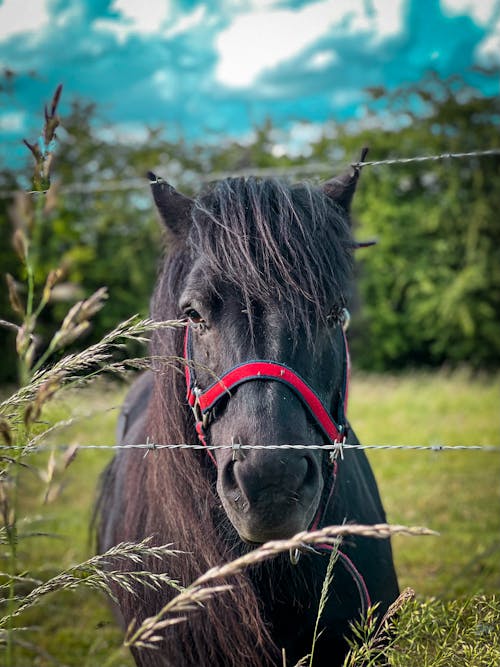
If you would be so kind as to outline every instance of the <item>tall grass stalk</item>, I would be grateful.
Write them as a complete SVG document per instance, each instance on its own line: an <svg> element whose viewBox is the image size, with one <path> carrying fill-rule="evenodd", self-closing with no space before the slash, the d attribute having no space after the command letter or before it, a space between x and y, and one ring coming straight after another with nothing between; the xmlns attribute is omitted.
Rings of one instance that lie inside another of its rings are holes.
<svg viewBox="0 0 500 667"><path fill-rule="evenodd" d="M15 329L18 364L19 389L0 403L0 437L4 442L4 452L0 459L0 515L3 521L0 541L6 548L6 571L0 574L5 581L1 588L8 590L4 605L4 614L0 621L0 644L5 644L5 667L16 665L15 639L17 617L49 593L82 585L112 593L111 584L130 588L140 582L145 586L178 585L165 575L157 576L145 571L123 573L104 567L106 554L64 571L46 582L37 585L33 577L20 573L19 542L25 536L19 533L19 507L20 469L28 467L27 457L37 451L37 443L53 431L53 427L40 419L45 405L64 388L86 383L105 372L123 374L131 368L145 367L144 359L116 361L113 354L128 341L145 341L148 333L161 327L185 325L178 322L155 322L135 316L123 322L95 344L54 361L66 347L77 340L90 328L92 319L103 307L107 298L107 289L102 287L89 297L72 305L58 329L43 350L37 328L40 315L51 300L53 289L64 273L61 268L52 269L41 283L40 272L40 251L45 212L44 196L50 185L50 169L55 149L56 129L59 124L57 109L61 94L60 85L45 113L44 126L38 141L32 144L25 141L35 159L33 186L34 206L28 206L27 195L16 197L15 227L13 245L24 267L25 281L25 295L11 276L6 277L12 309L21 324L0 320L0 325ZM53 480L57 464L56 454L52 450L45 469L37 469L28 463L45 485L44 502L48 502L54 494ZM144 542L135 547L144 557L154 555L152 548ZM127 545L119 545L122 556L116 553L111 554L115 560L132 553ZM19 599L15 591L21 584L33 590ZM71 451L62 462L63 471L72 462Z"/></svg>
<svg viewBox="0 0 500 667"><path fill-rule="evenodd" d="M343 667L357 667L361 665L365 667L376 667L385 656L387 651L397 642L397 637L393 630L391 623L400 611L416 595L411 588L406 588L390 606L382 618L378 619L377 604L369 607L365 617L351 624L353 638L349 640L350 648L344 662Z"/></svg>
<svg viewBox="0 0 500 667"><path fill-rule="evenodd" d="M328 600L330 591L333 583L334 574L333 570L334 566L338 559L338 549L340 544L339 540L333 544L322 587L315 624L312 641L311 650L309 658L309 667L312 667L314 658L315 648L319 635L319 624Z"/></svg>
<svg viewBox="0 0 500 667"><path fill-rule="evenodd" d="M226 590L229 586L212 583L235 575L252 566L291 550L301 549L305 546L325 543L335 545L328 568L332 569L335 561L334 557L341 537L353 535L383 539L395 534L415 536L436 536L435 532L423 527L394 526L387 524L376 524L374 525L345 525L329 526L316 531L303 531L289 539L271 541L230 562L210 569L198 578L182 592L167 603L157 614L144 620L138 628L134 622L129 626L125 640L125 645L153 649L156 642L160 641L158 632L167 626L181 621L176 617L171 619L170 614L184 613L182 620L186 619L186 613L198 610L204 601ZM329 588L324 582L320 603L320 616L326 603Z"/></svg>
<svg viewBox="0 0 500 667"><path fill-rule="evenodd" d="M41 602L44 597L57 591L74 589L83 586L104 592L116 601L112 585L122 587L130 593L134 594L134 586L140 585L151 589L158 590L166 585L170 586L178 590L183 590L179 584L163 573L155 574L147 570L124 571L116 568L117 563L129 562L135 565L145 564L151 558L160 560L168 556L177 556L182 553L171 548L171 545L154 546L150 545L151 537L136 543L123 542L113 547L104 553L93 557L62 572L45 582L40 583L21 599L16 600L16 608L14 613L0 618L0 628L8 623L11 617L15 618L33 606Z"/></svg>
<svg viewBox="0 0 500 667"><path fill-rule="evenodd" d="M179 322L154 322L133 317L118 326L97 343L83 350L66 356L52 365L48 365L36 371L29 382L0 404L0 418L4 431L8 434L6 448L11 447L12 456L2 458L2 468L0 480L0 508L4 524L0 539L8 548L8 565L6 574L9 589L5 615L0 621L0 627L5 627L6 667L16 665L14 647L15 619L49 592L83 585L110 593L109 582L126 587L139 582L146 586L159 584L177 586L165 574L156 577L147 571L128 573L97 571L95 567L98 561L92 560L67 571L36 588L22 600L17 599L15 592L21 578L18 574L18 544L22 537L18 532L19 472L30 455L36 452L39 441L49 435L54 429L53 425L40 421L45 404L65 388L85 384L106 371L121 374L145 362L137 359L117 362L113 360L113 351L127 340L141 341L148 332L163 327L179 326ZM56 462L52 451L46 473L38 475L47 483L45 495L47 500ZM120 554L107 552L99 562L105 563L107 557L119 558ZM63 468L67 467L72 461L71 452L66 452ZM152 552L143 545L143 556L151 556ZM28 579L23 577L23 582L28 584ZM141 544L135 546L141 551Z"/></svg>
<svg viewBox="0 0 500 667"><path fill-rule="evenodd" d="M13 280L8 280L10 300L14 311L22 317L22 323L17 332L16 347L18 354L18 368L19 382L21 386L27 384L31 377L31 366L36 350L35 338L33 334L37 319L47 302L45 292L41 299L38 308L34 311L35 291L35 277L41 227L43 223L44 200L41 194L50 187L50 170L56 138L55 131L59 123L57 108L63 87L58 86L49 109L45 108L45 123L38 142L33 144L25 142L35 158L35 171L33 179L33 189L38 195L27 229L17 229L14 244L25 266L27 294L25 309L18 294ZM3 487L1 498L3 509L3 518L7 533L9 550L9 594L7 604L8 615L7 644L7 665L13 664L13 609L15 605L15 587L18 556L18 540L17 521L19 501L19 475L21 451L15 450L3 471L3 480L9 479L10 494ZM29 439L32 423L31 419L24 419L24 426L18 427L19 435L23 440Z"/></svg>

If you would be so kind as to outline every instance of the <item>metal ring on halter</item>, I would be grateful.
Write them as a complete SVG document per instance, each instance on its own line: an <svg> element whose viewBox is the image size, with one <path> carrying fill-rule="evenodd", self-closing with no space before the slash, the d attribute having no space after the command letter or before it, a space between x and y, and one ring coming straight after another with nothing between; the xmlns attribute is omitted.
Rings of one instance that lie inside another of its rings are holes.
<svg viewBox="0 0 500 667"><path fill-rule="evenodd" d="M350 313L348 309L344 307L342 310L342 327L344 331L344 333L348 329L350 322L351 318Z"/></svg>
<svg viewBox="0 0 500 667"><path fill-rule="evenodd" d="M316 549L311 545L304 543L300 543L300 546L294 549L290 549L289 552L290 556L290 560L293 565L296 565L298 562L302 553L307 552L312 553L317 555L322 553Z"/></svg>
<svg viewBox="0 0 500 667"><path fill-rule="evenodd" d="M202 423L204 429L207 427L209 419L209 413L207 412L204 413L201 408L199 400L199 397L202 391L199 387L194 387L193 392L195 397L195 401L192 406L192 410L195 417L196 421Z"/></svg>

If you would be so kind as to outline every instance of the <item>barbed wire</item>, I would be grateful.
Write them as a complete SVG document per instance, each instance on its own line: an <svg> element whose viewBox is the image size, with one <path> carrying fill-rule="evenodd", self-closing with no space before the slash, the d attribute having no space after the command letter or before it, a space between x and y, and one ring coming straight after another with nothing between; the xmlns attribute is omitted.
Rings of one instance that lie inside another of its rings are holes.
<svg viewBox="0 0 500 667"><path fill-rule="evenodd" d="M228 177L244 177L252 175L259 177L274 175L315 174L332 170L332 164L324 162L309 162L301 165L290 165L284 168L279 166L260 168L251 168L226 172L213 172L209 174L190 172L201 183L222 180ZM488 157L500 155L500 148L492 148L490 149L482 149L466 152L448 152L439 154L408 157L391 158L380 160L351 162L350 167L357 168L402 164L421 163L431 161L441 161L449 159L461 159L477 157ZM148 179L132 178L119 181L111 181L107 182L97 181L79 182L61 186L55 185L58 194L84 194L101 193L132 190L146 190L149 186ZM19 190L0 190L0 198L9 198L21 193L32 195L44 195L49 191ZM168 172L168 167L158 166L155 170Z"/></svg>
<svg viewBox="0 0 500 667"><path fill-rule="evenodd" d="M428 161L439 161L447 159L456 159L500 155L500 148L477 150L468 152L444 153L434 155L418 156L406 158L398 158L351 163L351 166L355 168L360 168L368 166L377 166L384 165L405 164L416 163Z"/></svg>
<svg viewBox="0 0 500 667"><path fill-rule="evenodd" d="M78 450L115 450L142 449L146 451L169 449L219 450L224 449L240 450L259 449L265 450L280 449L286 450L311 449L319 449L336 452L342 455L343 450L351 449L368 450L452 451L479 451L500 452L500 445L445 445L373 444L369 445L340 443L335 443L328 445L295 445L291 444L277 445L246 445L235 443L228 445L210 445L179 443L175 444L147 443L125 445L89 444L82 445L74 444L50 446L50 445L27 446L15 445L0 445L0 450L35 452L69 449L73 447ZM429 155L368 161L351 162L351 167L356 168L415 163L500 155L500 147L463 152L451 152ZM285 168L274 167L240 170L232 172L214 172L210 174L197 174L199 181L204 182L223 179L229 176L245 176L249 175L264 176L271 174L314 173L331 170L331 163L311 162L301 165L293 165ZM134 178L121 181L113 181L103 185L102 182L91 181L84 183L75 183L57 188L59 193L80 193L109 192L134 189L139 190L148 188L148 180ZM47 194L42 191L5 190L0 192L0 198L7 198L22 192L29 195Z"/></svg>
<svg viewBox="0 0 500 667"><path fill-rule="evenodd" d="M173 444L164 444L147 442L135 444L84 444L80 445L76 443L69 444L24 446L11 444L0 445L0 451L23 451L31 453L56 450L65 451L69 449L82 450L127 450L136 449L148 451L167 450L184 450L188 449L213 451L220 450L231 450L235 451L244 450L321 450L335 452L342 456L344 450L394 450L427 451L439 452L444 451L477 451L500 452L500 445L482 445L478 444L464 445L460 444L452 445L433 444L429 445L405 444L353 444L342 442L333 443L324 445L316 444L249 445L237 443L225 445L210 445L179 443Z"/></svg>

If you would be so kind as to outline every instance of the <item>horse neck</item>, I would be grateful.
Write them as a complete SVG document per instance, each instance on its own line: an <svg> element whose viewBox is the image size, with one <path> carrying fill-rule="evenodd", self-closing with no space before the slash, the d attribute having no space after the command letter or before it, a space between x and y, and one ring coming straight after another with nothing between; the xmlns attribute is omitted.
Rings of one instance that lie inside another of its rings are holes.
<svg viewBox="0 0 500 667"><path fill-rule="evenodd" d="M348 520L366 524L385 522L385 514L374 475L367 457L364 451L357 449L350 449L343 452L342 458L338 458L336 463L335 490L332 498L321 521L321 525L336 524L341 524ZM348 444L359 444L357 440Z"/></svg>

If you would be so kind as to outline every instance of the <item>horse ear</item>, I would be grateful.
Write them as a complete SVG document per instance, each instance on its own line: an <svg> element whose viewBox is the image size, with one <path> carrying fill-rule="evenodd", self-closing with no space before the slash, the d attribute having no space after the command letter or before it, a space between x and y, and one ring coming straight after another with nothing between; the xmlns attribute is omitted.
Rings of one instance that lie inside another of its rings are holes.
<svg viewBox="0 0 500 667"><path fill-rule="evenodd" d="M194 204L193 200L178 192L175 188L152 172L147 173L149 179L154 200L162 220L168 229L176 235L180 235L188 229L191 218L191 211Z"/></svg>
<svg viewBox="0 0 500 667"><path fill-rule="evenodd" d="M324 184L322 189L325 194L343 208L346 212L350 211L351 202L354 195L361 170L361 166L355 165L347 172L331 179ZM363 163L368 152L368 148L364 147L361 152L359 163Z"/></svg>

